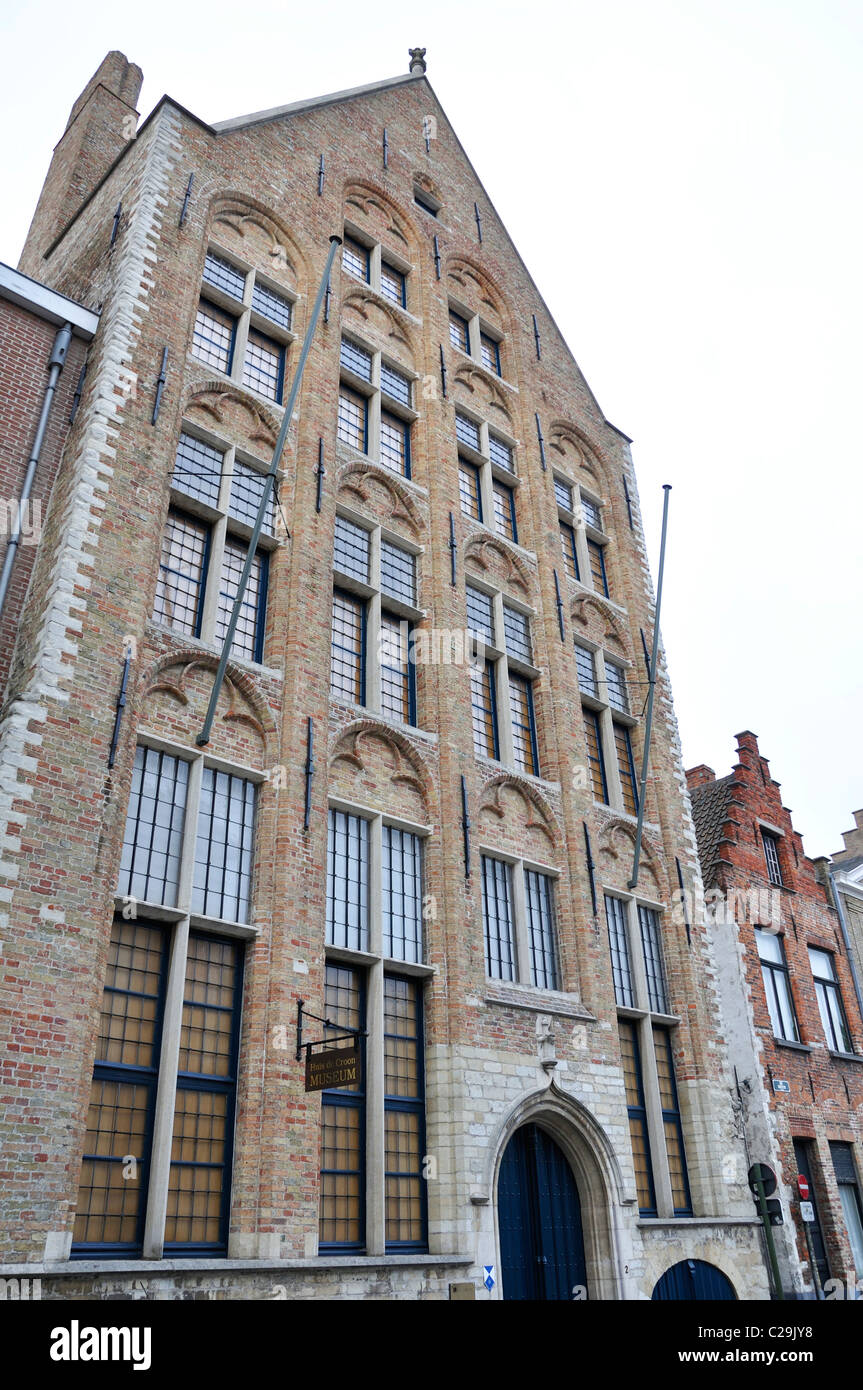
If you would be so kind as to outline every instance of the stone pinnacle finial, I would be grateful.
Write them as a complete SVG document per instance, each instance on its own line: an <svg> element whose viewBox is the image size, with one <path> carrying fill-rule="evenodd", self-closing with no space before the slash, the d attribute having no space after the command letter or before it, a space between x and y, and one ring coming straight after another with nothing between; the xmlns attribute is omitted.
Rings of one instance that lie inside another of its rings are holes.
<svg viewBox="0 0 863 1390"><path fill-rule="evenodd" d="M424 74L426 71L426 66L425 60L426 48L417 48L409 49L410 65L409 70L411 74Z"/></svg>

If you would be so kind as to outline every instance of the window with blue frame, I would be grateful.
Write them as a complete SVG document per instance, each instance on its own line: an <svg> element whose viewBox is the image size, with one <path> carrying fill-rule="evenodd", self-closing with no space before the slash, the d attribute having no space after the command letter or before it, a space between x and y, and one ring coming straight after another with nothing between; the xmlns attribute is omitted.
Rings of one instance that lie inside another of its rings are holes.
<svg viewBox="0 0 863 1390"><path fill-rule="evenodd" d="M415 651L415 625L424 616L417 606L416 554L382 535L381 528L371 523L364 526L338 514L335 521L331 672L331 696L375 709L385 716L413 726L417 724L417 681Z"/></svg>
<svg viewBox="0 0 863 1390"><path fill-rule="evenodd" d="M663 1124L674 1215L687 1216L692 1214L692 1208L684 1150L682 1126L675 1075L671 1032L668 1028L653 1025L653 1038Z"/></svg>
<svg viewBox="0 0 863 1390"><path fill-rule="evenodd" d="M377 959L366 967L330 954L326 962L323 1015L330 1021L323 1036L371 1028L380 1030L361 1042L361 1074L357 1083L322 1092L319 1250L322 1254L364 1250L369 1236L366 1201L369 1182L381 1184L382 1221L374 1236L391 1252L427 1249L427 1222L424 1172L425 1128L422 979L404 977L390 967L394 960L421 965L424 959L423 920L423 858L421 837L403 827L387 824L381 816L366 816L331 807L328 838L326 940L329 949L361 950ZM366 1129L366 1102L370 1089L383 1099L383 1133ZM372 897L370 865L373 857L380 865L380 897ZM380 1002L372 1011L366 1002L372 990Z"/></svg>
<svg viewBox="0 0 863 1390"><path fill-rule="evenodd" d="M243 947L233 934L221 934L220 923L243 924L250 920L256 787L248 778L209 765L202 753L175 754L141 745L136 750L117 891L125 910L112 927L73 1236L73 1258L141 1255L149 1191L155 1173L169 1193L163 1226L150 1212L153 1241L167 1253L226 1255L227 1248L233 1125L237 1081ZM173 1128L156 1147L154 1114L159 1075L177 1078ZM165 1012L171 996L179 1001L179 1030L164 1035ZM177 924L148 920L148 904L176 909ZM127 921L126 903L136 901L136 916Z"/></svg>
<svg viewBox="0 0 863 1390"><path fill-rule="evenodd" d="M360 1079L354 1084L322 1091L321 1122L319 1252L345 1252L362 1250L365 1245L366 1132L365 1113L367 1048L360 1038ZM337 1036L351 1030L364 1034L366 1024L365 971L340 962L326 963L323 1016L331 1022L322 1029L324 1038L334 1036L333 1048L346 1046L349 1040Z"/></svg>
<svg viewBox="0 0 863 1390"><path fill-rule="evenodd" d="M404 273L390 264L382 260L380 271L380 285L382 295L393 303L402 308L406 306L406 277Z"/></svg>
<svg viewBox="0 0 863 1390"><path fill-rule="evenodd" d="M527 984L539 989L556 989L560 988L557 955L553 878L520 862L509 863L489 855L481 855L482 916L485 951L486 974L491 979ZM521 887L516 893L516 879Z"/></svg>
<svg viewBox="0 0 863 1390"><path fill-rule="evenodd" d="M237 318L209 300L201 299L194 326L191 351L193 356L227 375L231 373L237 325Z"/></svg>
<svg viewBox="0 0 863 1390"><path fill-rule="evenodd" d="M240 460L234 447L205 440L185 429L180 434L171 484L172 504L166 521L153 613L154 621L214 645L223 643L248 554L247 538L253 529L267 482L262 468ZM276 540L277 505L272 487L262 520L259 544L252 561L231 650L232 658L263 662L270 551ZM218 592L215 606L205 602L209 581L217 582Z"/></svg>
<svg viewBox="0 0 863 1390"><path fill-rule="evenodd" d="M670 1011L662 952L661 916L657 910L633 899L604 895L615 1000L621 1015L618 1020L623 1072L639 1206L642 1215L689 1216L692 1211L685 1156L683 1126L676 1083L671 1027L664 1020ZM649 1134L652 1128L655 1143L652 1150Z"/></svg>
<svg viewBox="0 0 863 1390"><path fill-rule="evenodd" d="M656 1201L643 1078L641 1050L637 1023L632 1019L619 1018L619 1032L625 1090L639 1211L642 1216L656 1215Z"/></svg>
<svg viewBox="0 0 863 1390"><path fill-rule="evenodd" d="M283 398L285 359L285 347L260 331L249 328L243 370L243 384L261 395L280 404Z"/></svg>
<svg viewBox="0 0 863 1390"><path fill-rule="evenodd" d="M114 923L110 943L73 1232L73 1256L104 1254L133 1257L140 1252L143 1240L167 972L167 928L157 923L117 919Z"/></svg>

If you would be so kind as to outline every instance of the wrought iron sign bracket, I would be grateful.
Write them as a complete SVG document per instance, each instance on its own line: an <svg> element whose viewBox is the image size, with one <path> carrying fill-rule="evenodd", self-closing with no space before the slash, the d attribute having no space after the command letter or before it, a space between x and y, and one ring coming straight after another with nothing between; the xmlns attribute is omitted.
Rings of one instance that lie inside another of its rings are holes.
<svg viewBox="0 0 863 1390"><path fill-rule="evenodd" d="M367 1032L362 1030L347 1030L341 1033L321 1039L303 1041L303 1019L312 1019L330 1028L339 1026L330 1020L305 1011L303 999L298 999L297 1004L297 1032L296 1059L299 1061L303 1052L309 1053L315 1046L324 1046L350 1037L358 1045L359 1040L368 1036Z"/></svg>

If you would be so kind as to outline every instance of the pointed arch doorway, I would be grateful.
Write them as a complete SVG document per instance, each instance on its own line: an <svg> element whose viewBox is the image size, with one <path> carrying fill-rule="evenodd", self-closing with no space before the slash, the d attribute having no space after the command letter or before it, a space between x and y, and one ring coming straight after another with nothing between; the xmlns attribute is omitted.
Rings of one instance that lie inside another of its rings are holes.
<svg viewBox="0 0 863 1390"><path fill-rule="evenodd" d="M575 1286L587 1287L580 1197L575 1177L564 1153L548 1132L533 1123L523 1125L513 1133L501 1159L498 1178L498 1216L502 1291L504 1299L537 1300L573 1300Z"/></svg>

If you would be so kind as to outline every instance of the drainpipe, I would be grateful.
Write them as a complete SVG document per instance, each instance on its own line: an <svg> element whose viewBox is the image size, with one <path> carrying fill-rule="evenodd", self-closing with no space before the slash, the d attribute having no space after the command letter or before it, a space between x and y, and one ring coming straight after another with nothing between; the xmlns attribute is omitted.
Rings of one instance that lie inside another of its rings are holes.
<svg viewBox="0 0 863 1390"><path fill-rule="evenodd" d="M29 499L38 465L57 384L65 361L72 334L72 325L68 321L57 332L49 360L49 374L41 409L33 447L18 502L16 519L13 532L9 539L0 576L0 613L4 607L11 574L21 537L23 511Z"/></svg>
<svg viewBox="0 0 863 1390"><path fill-rule="evenodd" d="M827 877L830 885L831 895L838 914L841 932L854 988L861 1020L863 1020L863 996L861 996L861 988L856 969L840 893L837 890L834 878L834 871L832 866L827 864Z"/></svg>

